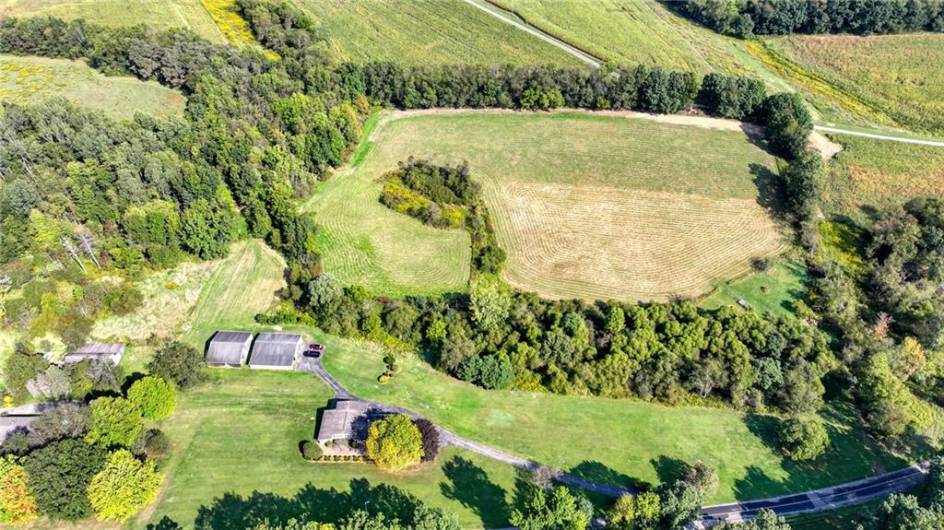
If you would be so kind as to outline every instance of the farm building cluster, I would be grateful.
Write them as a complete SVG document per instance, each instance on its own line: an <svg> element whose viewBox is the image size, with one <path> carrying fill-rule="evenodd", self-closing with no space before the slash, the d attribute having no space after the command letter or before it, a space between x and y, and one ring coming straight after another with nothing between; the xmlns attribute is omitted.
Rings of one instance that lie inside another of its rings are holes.
<svg viewBox="0 0 944 530"><path fill-rule="evenodd" d="M303 337L298 334L276 333L260 333L256 336L249 332L229 331L219 331L210 339L206 353L206 361L209 366L220 367L238 367L248 364L249 368L264 369L291 370L298 368L304 347Z"/></svg>

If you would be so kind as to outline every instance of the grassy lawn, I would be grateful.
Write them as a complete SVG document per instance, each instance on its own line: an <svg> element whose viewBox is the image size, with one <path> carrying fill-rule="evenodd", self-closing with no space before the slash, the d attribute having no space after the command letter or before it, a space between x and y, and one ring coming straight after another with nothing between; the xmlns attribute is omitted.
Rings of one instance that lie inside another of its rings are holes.
<svg viewBox="0 0 944 530"><path fill-rule="evenodd" d="M944 134L944 87L944 78L939 69L926 67L944 61L944 36L937 34L911 34L863 37L844 35L822 36L795 36L764 39L762 43L749 47L768 67L811 96L811 101L825 120L905 128L929 133Z"/></svg>
<svg viewBox="0 0 944 530"><path fill-rule="evenodd" d="M916 196L944 196L944 148L837 135L836 140L843 144L844 148L830 166L830 172L824 195L826 201L832 209L849 215L862 206L882 207L900 203Z"/></svg>
<svg viewBox="0 0 944 530"><path fill-rule="evenodd" d="M715 308L725 305L734 305L741 299L745 300L758 311L785 315L792 314L793 303L800 298L806 288L805 284L809 275L801 264L785 259L776 261L766 270L719 284L714 291L701 302L702 307Z"/></svg>
<svg viewBox="0 0 944 530"><path fill-rule="evenodd" d="M450 63L517 64L553 63L563 65L581 65L577 59L558 48L499 20L463 2L444 0L424 0L416 2L385 2L373 0L349 0L342 2L314 0L303 0L297 4L309 11L341 58L354 61L387 60L410 64Z"/></svg>
<svg viewBox="0 0 944 530"><path fill-rule="evenodd" d="M468 274L468 239L465 232L434 229L384 208L378 201L381 186L376 179L410 156L451 164L468 161L473 177L481 181L503 247L510 254L505 279L517 287L551 297L662 299L675 295L696 295L708 291L718 278L732 278L749 271L751 259L776 253L782 244L777 228L760 202L772 203L770 184L775 159L739 130L722 130L613 115L573 112L569 113L472 112L402 113L386 116L373 132L361 164L341 172L314 194L309 204L323 228L321 246L325 269L347 283L364 285L381 294L425 293L464 289Z"/></svg>
<svg viewBox="0 0 944 530"><path fill-rule="evenodd" d="M833 448L814 465L798 465L782 460L769 444L775 434L775 418L746 415L725 409L693 407L670 407L638 401L504 391L485 391L440 374L412 355L397 360L404 369L389 384L379 385L375 378L383 371L382 352L375 346L316 335L329 346L325 361L327 368L357 395L409 407L461 435L603 482L619 484L656 483L671 477L681 461L690 463L700 460L717 467L721 481L718 491L709 501L719 502L776 495L829 485L870 475L875 471L902 467L903 462L879 450L853 425L840 404L829 407L825 415L832 432Z"/></svg>
<svg viewBox="0 0 944 530"><path fill-rule="evenodd" d="M129 527L140 528L167 515L188 528L202 510L221 525L226 520L232 526L243 509L263 509L284 518L294 507L287 500L279 503L272 497L248 499L255 491L305 503L307 512L327 518L344 508L336 497L350 493L356 509L392 501L396 506L396 491L416 496L428 504L457 513L464 527L474 528L507 526L508 506L514 491L516 472L513 468L456 450L445 450L436 462L399 474L387 474L368 464L308 464L299 457L298 442L312 438L316 412L331 395L326 386L312 376L299 373L266 372L243 370L213 370L211 382L183 395L176 413L161 426L171 438L174 454L162 470L168 475L160 500ZM381 488L365 494L365 486L373 488L384 484L397 490ZM239 495L243 499L218 501L227 494Z"/></svg>
<svg viewBox="0 0 944 530"><path fill-rule="evenodd" d="M182 114L186 98L179 92L162 86L155 82L144 82L128 77L107 77L89 67L84 62L36 57L21 57L9 55L0 55L0 100L21 104L36 104L55 96L62 96L77 105L104 112L110 117L116 119L130 118L138 112L160 117Z"/></svg>
<svg viewBox="0 0 944 530"><path fill-rule="evenodd" d="M223 43L226 39L200 0L164 0L160 1L148 0L72 0L65 2L58 0L0 0L0 16L54 16L67 20L84 19L89 22L108 26L121 27L137 24L143 24L158 31L175 28L186 28L212 42Z"/></svg>

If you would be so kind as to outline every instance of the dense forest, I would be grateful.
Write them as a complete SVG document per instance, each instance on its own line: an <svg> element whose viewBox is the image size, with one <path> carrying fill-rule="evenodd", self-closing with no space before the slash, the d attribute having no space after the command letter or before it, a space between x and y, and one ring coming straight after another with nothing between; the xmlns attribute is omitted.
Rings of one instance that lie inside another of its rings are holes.
<svg viewBox="0 0 944 530"><path fill-rule="evenodd" d="M820 34L834 34L845 33L869 35L927 31L944 32L944 3L936 0L662 0L666 5L684 15L718 32L743 38L753 35Z"/></svg>

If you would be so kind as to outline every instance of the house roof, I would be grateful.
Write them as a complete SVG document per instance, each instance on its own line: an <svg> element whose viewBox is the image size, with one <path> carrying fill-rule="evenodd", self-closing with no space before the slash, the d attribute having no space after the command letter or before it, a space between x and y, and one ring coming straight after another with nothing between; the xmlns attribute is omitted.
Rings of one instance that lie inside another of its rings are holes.
<svg viewBox="0 0 944 530"><path fill-rule="evenodd" d="M89 343L66 355L63 359L65 363L77 363L87 359L106 359L110 360L115 364L119 363L125 350L125 345L116 343Z"/></svg>
<svg viewBox="0 0 944 530"><path fill-rule="evenodd" d="M211 364L224 364L239 365L244 362L249 351L249 347L252 340L252 334L244 332L224 331L219 331L214 335L209 344L206 356L207 362Z"/></svg>
<svg viewBox="0 0 944 530"><path fill-rule="evenodd" d="M366 416L370 407L368 403L360 401L343 400L336 402L334 408L323 410L317 436L317 441L324 442L332 440L353 438L355 429L355 421L359 418Z"/></svg>
<svg viewBox="0 0 944 530"><path fill-rule="evenodd" d="M292 365L302 345L302 336L297 334L265 333L260 333L253 344L249 365L254 366L276 366L283 367Z"/></svg>

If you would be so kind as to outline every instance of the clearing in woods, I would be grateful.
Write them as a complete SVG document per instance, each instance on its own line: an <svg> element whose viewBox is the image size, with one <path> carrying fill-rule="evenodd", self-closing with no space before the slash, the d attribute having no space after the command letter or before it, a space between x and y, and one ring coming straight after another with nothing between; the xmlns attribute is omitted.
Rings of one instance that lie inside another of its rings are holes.
<svg viewBox="0 0 944 530"><path fill-rule="evenodd" d="M137 24L143 24L149 28L160 30L176 28L185 28L212 42L221 43L226 42L226 38L200 0L72 0L65 2L58 0L0 0L0 16L53 16L67 20L84 19L89 22L108 26L121 27Z"/></svg>
<svg viewBox="0 0 944 530"><path fill-rule="evenodd" d="M383 2L372 0L348 0L343 2L315 0L303 0L297 3L309 12L341 58L354 61L388 60L408 64L424 65L434 63L463 64L541 64L548 63L577 66L581 62L566 52L536 37L503 22L462 1L440 0L428 0L420 2Z"/></svg>
<svg viewBox="0 0 944 530"><path fill-rule="evenodd" d="M663 300L675 295L697 295L709 291L714 282L750 271L751 259L774 255L782 248L780 232L763 204L771 202L774 159L743 132L674 124L619 115L576 112L538 113L457 111L399 113L387 118L370 137L371 148L363 163L327 182L309 203L324 229L322 251L325 269L349 284L363 284L385 295L463 289L468 277L468 236L462 231L438 230L384 208L378 201L380 186L376 179L410 156L451 164L468 160L473 177L480 181L502 246L509 255L504 277L514 286L554 298Z"/></svg>
<svg viewBox="0 0 944 530"><path fill-rule="evenodd" d="M0 100L21 104L37 104L51 97L60 96L79 106L102 111L112 119L130 118L137 112L159 117L182 114L186 100L180 92L164 87L153 81L144 82L130 77L107 77L87 66L84 62L36 57L23 57L8 55L0 55Z"/></svg>

